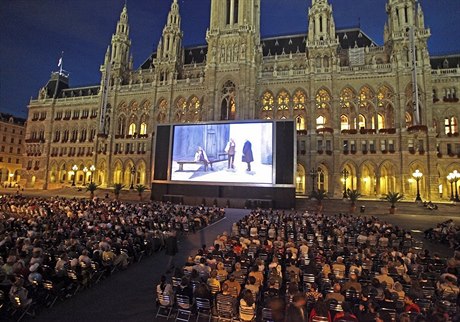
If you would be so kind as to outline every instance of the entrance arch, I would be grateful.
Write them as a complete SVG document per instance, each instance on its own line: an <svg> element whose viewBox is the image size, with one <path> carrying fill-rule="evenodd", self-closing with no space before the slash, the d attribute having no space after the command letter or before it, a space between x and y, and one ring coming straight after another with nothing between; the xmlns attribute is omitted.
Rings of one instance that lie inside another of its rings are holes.
<svg viewBox="0 0 460 322"><path fill-rule="evenodd" d="M296 179L296 193L299 194L305 194L305 169L303 165L299 164L297 164Z"/></svg>

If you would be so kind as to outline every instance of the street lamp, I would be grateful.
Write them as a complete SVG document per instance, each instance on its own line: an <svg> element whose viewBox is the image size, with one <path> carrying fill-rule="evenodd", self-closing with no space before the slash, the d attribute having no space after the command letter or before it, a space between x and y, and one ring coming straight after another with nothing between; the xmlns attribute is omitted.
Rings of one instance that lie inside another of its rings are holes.
<svg viewBox="0 0 460 322"><path fill-rule="evenodd" d="M450 198L451 201L454 201L454 191L453 184L455 181L455 175L453 173L449 173L449 175L447 175L447 180L450 184L450 189L451 193Z"/></svg>
<svg viewBox="0 0 460 322"><path fill-rule="evenodd" d="M312 190L314 193L315 189L315 179L317 175L317 170L312 168L309 173L310 176L312 180Z"/></svg>
<svg viewBox="0 0 460 322"><path fill-rule="evenodd" d="M424 174L417 169L416 169L414 173L412 175L416 181L417 187L417 193L415 201L422 201L420 194L420 190L419 183L423 175Z"/></svg>
<svg viewBox="0 0 460 322"><path fill-rule="evenodd" d="M460 179L460 173L456 170L455 169L452 173L454 180L453 180L455 187L455 200L456 202L460 202L459 196L458 193L458 187L457 183Z"/></svg>
<svg viewBox="0 0 460 322"><path fill-rule="evenodd" d="M131 169L131 181L130 190L134 189L134 177L136 170L134 166L132 166Z"/></svg>
<svg viewBox="0 0 460 322"><path fill-rule="evenodd" d="M96 169L94 165L91 165L89 171L90 169L90 182L93 183L93 175Z"/></svg>
<svg viewBox="0 0 460 322"><path fill-rule="evenodd" d="M73 165L72 169L73 173L73 179L72 186L75 186L75 182L77 173L78 167L77 165Z"/></svg>
<svg viewBox="0 0 460 322"><path fill-rule="evenodd" d="M84 187L86 183L86 179L87 173L89 171L87 167L84 167L83 170L84 174L83 181L83 185Z"/></svg>
<svg viewBox="0 0 460 322"><path fill-rule="evenodd" d="M347 197L347 192L346 181L349 176L349 171L345 169L344 168L342 172L341 172L343 179L342 177L343 187L343 197L345 200L348 196Z"/></svg>

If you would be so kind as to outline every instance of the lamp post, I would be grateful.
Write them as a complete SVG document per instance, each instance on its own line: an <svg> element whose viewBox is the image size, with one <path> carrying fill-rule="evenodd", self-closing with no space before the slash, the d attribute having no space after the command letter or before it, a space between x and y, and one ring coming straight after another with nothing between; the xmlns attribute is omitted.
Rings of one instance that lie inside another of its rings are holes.
<svg viewBox="0 0 460 322"><path fill-rule="evenodd" d="M345 200L348 196L347 197L347 192L346 181L349 176L349 171L345 169L344 168L342 172L341 172L343 179L342 177L343 183L343 197Z"/></svg>
<svg viewBox="0 0 460 322"><path fill-rule="evenodd" d="M460 173L456 170L454 170L452 174L453 174L454 179L455 191L455 200L456 202L460 202L459 196L458 193L458 187L457 183L460 179Z"/></svg>
<svg viewBox="0 0 460 322"><path fill-rule="evenodd" d="M87 167L84 167L83 170L84 174L83 181L83 186L85 186L86 182L86 178L88 171L89 171Z"/></svg>
<svg viewBox="0 0 460 322"><path fill-rule="evenodd" d="M450 199L452 201L454 201L454 191L453 184L455 181L455 175L453 173L449 173L449 175L447 175L447 180L450 184L450 192L451 190Z"/></svg>
<svg viewBox="0 0 460 322"><path fill-rule="evenodd" d="M131 169L131 181L130 190L134 189L134 178L135 172L136 170L134 166L132 166Z"/></svg>
<svg viewBox="0 0 460 322"><path fill-rule="evenodd" d="M416 181L417 189L417 193L415 201L422 201L420 194L420 188L419 183L423 175L424 174L417 169L416 169L414 173L412 175Z"/></svg>
<svg viewBox="0 0 460 322"><path fill-rule="evenodd" d="M317 178L317 170L312 168L309 173L310 176L312 180L312 190L314 193L315 189L315 185L316 187L315 180L316 176Z"/></svg>
<svg viewBox="0 0 460 322"><path fill-rule="evenodd" d="M91 165L89 171L90 169L90 182L93 183L93 175L96 169L94 165Z"/></svg>
<svg viewBox="0 0 460 322"><path fill-rule="evenodd" d="M75 186L76 176L78 168L78 166L77 165L73 165L72 169L73 173L73 177L72 186Z"/></svg>

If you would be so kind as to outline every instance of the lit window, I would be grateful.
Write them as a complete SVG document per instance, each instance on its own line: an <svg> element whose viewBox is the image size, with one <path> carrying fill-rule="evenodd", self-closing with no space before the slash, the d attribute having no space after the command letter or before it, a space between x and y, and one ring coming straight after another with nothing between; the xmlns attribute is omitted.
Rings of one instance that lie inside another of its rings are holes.
<svg viewBox="0 0 460 322"><path fill-rule="evenodd" d="M135 123L131 123L129 126L128 133L128 135L134 135L135 132L136 134L136 127Z"/></svg>
<svg viewBox="0 0 460 322"><path fill-rule="evenodd" d="M326 118L323 116L319 116L316 120L316 128L319 129L324 128L326 124Z"/></svg>
<svg viewBox="0 0 460 322"><path fill-rule="evenodd" d="M317 108L321 108L323 109L328 107L330 100L331 102L331 97L328 91L324 89L320 89L317 93L316 98L316 106Z"/></svg>
<svg viewBox="0 0 460 322"><path fill-rule="evenodd" d="M377 121L377 127L378 129L382 129L385 128L385 120L383 115L379 114L377 116L378 123Z"/></svg>
<svg viewBox="0 0 460 322"><path fill-rule="evenodd" d="M366 117L365 119L364 115L360 114L358 117L358 128L361 129L365 129L366 127Z"/></svg>
<svg viewBox="0 0 460 322"><path fill-rule="evenodd" d="M140 135L144 135L147 134L147 124L145 123L141 123L140 128Z"/></svg>
<svg viewBox="0 0 460 322"><path fill-rule="evenodd" d="M300 116L297 116L296 119L296 129L297 131L301 130L305 130L306 128L305 124L305 120L304 117Z"/></svg>
<svg viewBox="0 0 460 322"><path fill-rule="evenodd" d="M349 130L350 126L349 125L349 120L347 116L346 115L342 115L340 119L341 121L341 130Z"/></svg>

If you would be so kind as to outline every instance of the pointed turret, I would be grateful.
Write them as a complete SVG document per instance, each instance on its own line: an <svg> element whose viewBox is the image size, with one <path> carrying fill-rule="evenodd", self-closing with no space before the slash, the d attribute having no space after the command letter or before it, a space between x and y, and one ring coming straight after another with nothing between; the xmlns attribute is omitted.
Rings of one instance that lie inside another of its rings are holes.
<svg viewBox="0 0 460 322"><path fill-rule="evenodd" d="M338 46L338 42L336 38L336 33L334 19L332 13L332 7L327 0L313 0L311 8L309 8L308 17L309 17L308 40L308 48L317 47L324 47L331 46L336 47Z"/></svg>
<svg viewBox="0 0 460 322"><path fill-rule="evenodd" d="M121 13L119 21L118 21L115 34L113 34L111 44L111 60L113 65L112 68L112 75L115 77L121 78L123 83L129 71L129 62L131 41L129 38L129 34L128 13L126 3Z"/></svg>

